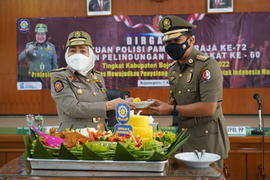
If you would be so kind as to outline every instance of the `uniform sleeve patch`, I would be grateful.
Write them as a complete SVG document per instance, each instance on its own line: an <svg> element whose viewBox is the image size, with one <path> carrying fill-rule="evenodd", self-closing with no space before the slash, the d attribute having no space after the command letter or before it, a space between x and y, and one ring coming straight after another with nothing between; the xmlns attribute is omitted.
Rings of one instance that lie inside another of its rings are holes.
<svg viewBox="0 0 270 180"><path fill-rule="evenodd" d="M208 70L204 70L202 73L201 77L203 81L206 81L210 80L211 76L211 72L207 69Z"/></svg>
<svg viewBox="0 0 270 180"><path fill-rule="evenodd" d="M57 93L62 91L64 89L64 85L62 81L61 80L57 80L54 82L54 86L55 90Z"/></svg>

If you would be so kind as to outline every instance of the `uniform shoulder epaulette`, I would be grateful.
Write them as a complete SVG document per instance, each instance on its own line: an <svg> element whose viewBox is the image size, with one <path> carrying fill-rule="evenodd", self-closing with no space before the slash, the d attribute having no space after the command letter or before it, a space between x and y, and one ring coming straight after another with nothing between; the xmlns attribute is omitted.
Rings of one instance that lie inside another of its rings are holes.
<svg viewBox="0 0 270 180"><path fill-rule="evenodd" d="M205 61L209 59L209 56L201 54L197 54L199 55L196 55L196 59L200 61Z"/></svg>
<svg viewBox="0 0 270 180"><path fill-rule="evenodd" d="M65 71L66 69L67 68L64 67L60 68L52 70L52 72L56 72Z"/></svg>
<svg viewBox="0 0 270 180"><path fill-rule="evenodd" d="M176 61L173 61L173 62L169 64L169 68L171 68L174 64L175 66Z"/></svg>

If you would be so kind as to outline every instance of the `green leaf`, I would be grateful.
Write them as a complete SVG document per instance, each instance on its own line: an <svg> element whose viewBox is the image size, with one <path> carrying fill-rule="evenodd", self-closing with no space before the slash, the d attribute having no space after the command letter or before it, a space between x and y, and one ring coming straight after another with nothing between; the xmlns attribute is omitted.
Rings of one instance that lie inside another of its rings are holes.
<svg viewBox="0 0 270 180"><path fill-rule="evenodd" d="M160 153L155 151L153 154L147 161L162 161L167 159L168 158L164 155Z"/></svg>
<svg viewBox="0 0 270 180"><path fill-rule="evenodd" d="M159 124L157 124L156 130L159 131L161 131Z"/></svg>
<svg viewBox="0 0 270 180"><path fill-rule="evenodd" d="M36 140L36 144L34 148L34 152L32 156L33 158L40 159L53 159L52 153L45 148L40 141L38 137Z"/></svg>
<svg viewBox="0 0 270 180"><path fill-rule="evenodd" d="M117 143L117 145L115 155L114 160L119 161L134 161L136 160L134 156L124 147L122 143Z"/></svg>
<svg viewBox="0 0 270 180"><path fill-rule="evenodd" d="M173 142L167 150L168 153L178 142L179 144L179 140L180 142L182 138L183 140L183 138L187 132L187 129L183 131L178 133L175 142L174 140L174 144Z"/></svg>
<svg viewBox="0 0 270 180"><path fill-rule="evenodd" d="M190 135L188 134L187 133L187 129L183 131L178 134L175 142L171 144L172 145L168 148L167 152L166 157L169 157L181 147L188 139Z"/></svg>
<svg viewBox="0 0 270 180"><path fill-rule="evenodd" d="M62 144L61 145L59 152L59 157L57 158L62 159L67 159L74 160L78 160L78 158L73 154Z"/></svg>
<svg viewBox="0 0 270 180"><path fill-rule="evenodd" d="M183 137L178 141L176 142L178 143L174 144L175 145L171 147L169 151L167 151L166 157L169 157L179 149L185 142L189 139L190 135L186 135Z"/></svg>
<svg viewBox="0 0 270 180"><path fill-rule="evenodd" d="M83 147L82 160L103 160L99 155L90 149L85 145L83 145Z"/></svg>
<svg viewBox="0 0 270 180"><path fill-rule="evenodd" d="M30 151L32 147L32 143L30 138L29 135L23 135L23 139L25 147L24 158L25 159L26 159L31 156Z"/></svg>
<svg viewBox="0 0 270 180"><path fill-rule="evenodd" d="M37 136L35 135L39 135L31 128L30 129L30 134L32 139L37 139Z"/></svg>

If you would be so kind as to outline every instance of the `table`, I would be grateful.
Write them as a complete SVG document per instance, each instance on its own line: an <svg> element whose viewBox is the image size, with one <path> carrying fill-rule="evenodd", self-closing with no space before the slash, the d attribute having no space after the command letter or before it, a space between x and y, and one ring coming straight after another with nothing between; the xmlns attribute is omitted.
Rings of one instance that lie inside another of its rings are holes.
<svg viewBox="0 0 270 180"><path fill-rule="evenodd" d="M78 177L95 179L103 179L107 178L116 179L123 178L134 179L138 178L149 179L168 179L172 180L181 179L195 179L204 177L211 179L225 179L220 172L216 167L212 166L205 168L198 169L189 167L174 158L169 160L169 162L163 172L131 172L109 171L82 171L48 170L32 170L28 161L25 161L22 156L21 156L6 164L0 168L0 176L8 178L9 177L14 177L14 176L22 178L39 177L44 177L52 179L61 177L66 179L69 178L78 178Z"/></svg>
<svg viewBox="0 0 270 180"><path fill-rule="evenodd" d="M263 138L259 136L230 136L230 144L231 148L230 149L229 156L224 162L224 175L228 180L243 179L253 180L258 178L258 175L260 171L259 167L262 163L262 147L261 143ZM15 128L11 129L4 128L7 130L3 132L0 128L0 167L22 154L24 150L24 145L22 135L16 135ZM264 155L265 172L267 177L270 177L270 137L266 135L265 140L265 157Z"/></svg>

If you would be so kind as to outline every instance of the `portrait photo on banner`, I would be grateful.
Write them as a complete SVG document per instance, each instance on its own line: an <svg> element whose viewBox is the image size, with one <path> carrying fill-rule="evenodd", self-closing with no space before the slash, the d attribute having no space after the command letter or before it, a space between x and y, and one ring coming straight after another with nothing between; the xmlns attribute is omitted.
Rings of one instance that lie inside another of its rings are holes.
<svg viewBox="0 0 270 180"><path fill-rule="evenodd" d="M90 16L94 16L107 15L111 15L111 0L86 0L87 6L87 15Z"/></svg>
<svg viewBox="0 0 270 180"><path fill-rule="evenodd" d="M229 12L233 12L233 0L207 0L207 12L212 13L218 13Z"/></svg>

